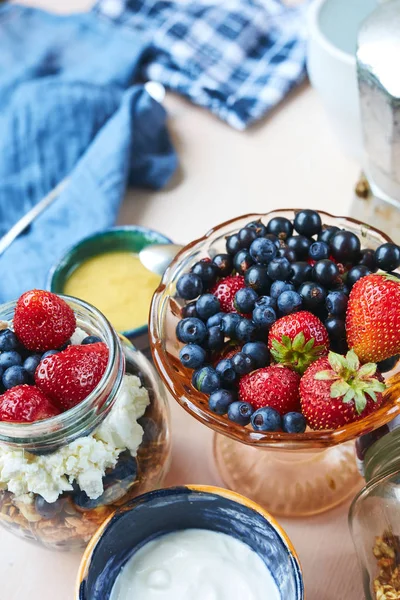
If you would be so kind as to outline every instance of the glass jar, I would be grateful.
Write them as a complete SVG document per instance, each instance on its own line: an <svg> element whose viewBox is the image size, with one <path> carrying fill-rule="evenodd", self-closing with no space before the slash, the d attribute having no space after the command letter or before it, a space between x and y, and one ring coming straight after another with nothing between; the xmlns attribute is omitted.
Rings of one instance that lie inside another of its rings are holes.
<svg viewBox="0 0 400 600"><path fill-rule="evenodd" d="M98 385L83 401L71 409L53 418L31 423L0 422L0 522L8 529L18 535L53 549L68 549L84 547L96 529L115 509L136 496L160 486L168 469L170 456L170 436L169 413L165 392L148 360L123 337L117 335L107 320L98 310L82 301L68 297L63 297L74 311L78 327L88 335L98 335L109 347L109 358L105 373ZM103 491L97 498L90 497L81 489L82 481L89 481L97 459L92 448L87 451L81 479L73 480L68 471L66 480L68 489L62 492L57 499L48 501L28 487L36 488L31 479L41 477L44 461L46 465L46 476L51 476L53 464L55 477L64 476L60 469L60 457L68 452L68 468L78 460L72 449L81 449L98 435L100 426L105 427L112 416L114 425L118 424L116 412L120 410L118 402L129 390L130 397L138 406L135 420L140 426L126 421L122 424L125 437L133 433L128 445L130 449L116 447L114 442L103 435L101 439L101 450L114 452L114 464L97 476ZM14 302L0 307L0 321L12 322L15 306ZM14 482L6 481L10 476Z"/></svg>

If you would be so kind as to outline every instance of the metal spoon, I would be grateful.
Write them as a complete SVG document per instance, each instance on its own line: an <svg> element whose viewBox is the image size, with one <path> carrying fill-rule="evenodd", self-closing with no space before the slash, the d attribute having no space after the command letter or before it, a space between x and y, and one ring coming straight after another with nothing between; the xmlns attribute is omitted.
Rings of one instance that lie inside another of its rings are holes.
<svg viewBox="0 0 400 600"><path fill-rule="evenodd" d="M183 247L182 245L174 244L155 244L144 247L139 253L139 258L144 267L150 271L159 275L163 275L165 271L177 254Z"/></svg>

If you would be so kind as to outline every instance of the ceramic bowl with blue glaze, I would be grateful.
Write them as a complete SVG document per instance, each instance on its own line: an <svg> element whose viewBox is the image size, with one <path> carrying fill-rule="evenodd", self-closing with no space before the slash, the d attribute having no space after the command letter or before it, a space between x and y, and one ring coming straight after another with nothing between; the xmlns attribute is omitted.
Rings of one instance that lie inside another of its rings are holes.
<svg viewBox="0 0 400 600"><path fill-rule="evenodd" d="M262 559L273 576L279 590L282 600L304 600L304 591L301 567L295 551L286 534L274 519L258 505L237 493L210 486L185 486L154 491L137 498L118 510L106 520L93 537L86 550L82 560L78 577L75 600L109 600L114 583L121 569L134 553L149 541L164 534L185 529L205 529L228 534L249 545Z"/></svg>

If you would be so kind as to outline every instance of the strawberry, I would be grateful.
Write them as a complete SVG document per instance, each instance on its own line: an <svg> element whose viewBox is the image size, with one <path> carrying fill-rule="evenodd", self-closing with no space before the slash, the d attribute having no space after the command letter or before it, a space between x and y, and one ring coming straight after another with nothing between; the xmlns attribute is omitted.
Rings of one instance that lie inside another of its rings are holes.
<svg viewBox="0 0 400 600"><path fill-rule="evenodd" d="M234 306L234 299L237 291L245 287L244 276L235 275L237 276L229 276L219 280L211 289L210 293L214 294L219 299L222 312L237 312Z"/></svg>
<svg viewBox="0 0 400 600"><path fill-rule="evenodd" d="M97 386L105 371L108 360L108 347L102 342L92 344L68 346L64 351L47 357L39 363L35 373L35 381L37 386L64 410L68 410L82 401Z"/></svg>
<svg viewBox="0 0 400 600"><path fill-rule="evenodd" d="M242 377L239 382L239 396L240 400L250 403L254 409L257 409L266 406L272 407L283 415L288 412L299 411L300 407L299 400L299 388L300 376L290 369L282 366L275 365L262 368Z"/></svg>
<svg viewBox="0 0 400 600"><path fill-rule="evenodd" d="M351 291L346 314L346 326L347 340L349 347L353 349L362 362L379 362L400 353L400 280L394 276L386 274L372 274L362 278L356 282Z"/></svg>
<svg viewBox="0 0 400 600"><path fill-rule="evenodd" d="M8 390L0 396L0 421L25 422L31 422L46 419L57 415L61 412L42 391L35 386L27 385L18 385Z"/></svg>
<svg viewBox="0 0 400 600"><path fill-rule="evenodd" d="M322 357L311 365L303 376L300 383L301 409L310 427L315 430L326 429L335 429L365 417L382 405L384 398L383 392L386 388L382 376L377 370L377 365L373 363L364 364L361 368L359 359L354 351L350 350L345 356L330 352L328 357Z"/></svg>
<svg viewBox="0 0 400 600"><path fill-rule="evenodd" d="M14 316L14 330L18 339L27 349L37 351L45 351L61 347L72 335L76 327L76 320L72 309L63 299L53 293L41 290L32 290L23 294L17 301Z"/></svg>
<svg viewBox="0 0 400 600"><path fill-rule="evenodd" d="M271 328L268 337L268 346L275 361L292 369L301 374L306 370L311 363L320 357L328 354L329 348L329 339L327 330L319 319L314 315L307 311L301 311L278 319Z"/></svg>

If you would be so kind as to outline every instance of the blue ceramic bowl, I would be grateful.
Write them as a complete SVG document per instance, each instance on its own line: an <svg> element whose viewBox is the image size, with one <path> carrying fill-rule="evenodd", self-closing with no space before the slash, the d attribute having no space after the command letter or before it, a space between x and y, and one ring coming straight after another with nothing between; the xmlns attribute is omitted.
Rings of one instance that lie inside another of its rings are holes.
<svg viewBox="0 0 400 600"><path fill-rule="evenodd" d="M293 546L285 533L274 519L258 505L240 495L230 491L210 486L186 486L160 490L140 496L118 510L106 520L93 537L88 546L82 560L78 577L75 600L109 600L111 591L118 574L131 555L147 542L163 534L178 530L192 528L207 529L231 535L249 545L263 560L274 577L283 600L304 600L304 592L301 568Z"/></svg>
<svg viewBox="0 0 400 600"><path fill-rule="evenodd" d="M85 238L68 250L58 263L52 267L47 278L46 289L59 294L63 294L65 283L73 271L83 262L88 259L103 253L117 251L127 251L135 253L139 253L145 246L153 244L167 244L172 242L169 238L154 230L135 225L116 227L97 233ZM148 326L145 322L142 327L120 332L134 343L140 349L139 339L143 336L147 337Z"/></svg>

